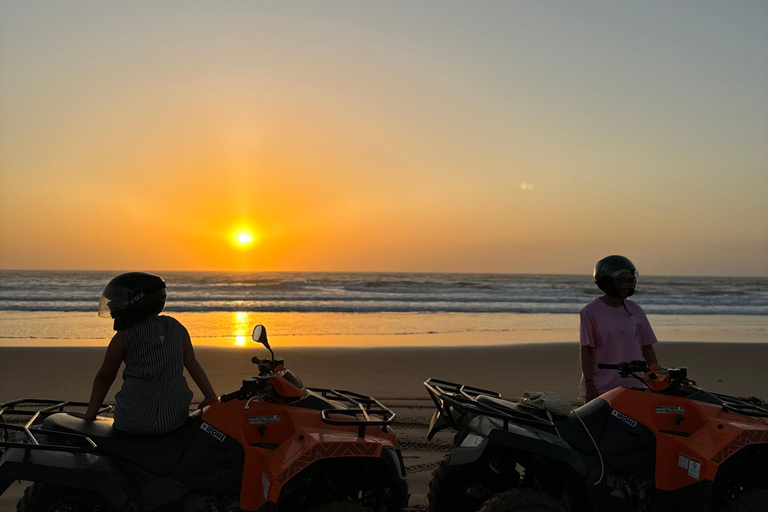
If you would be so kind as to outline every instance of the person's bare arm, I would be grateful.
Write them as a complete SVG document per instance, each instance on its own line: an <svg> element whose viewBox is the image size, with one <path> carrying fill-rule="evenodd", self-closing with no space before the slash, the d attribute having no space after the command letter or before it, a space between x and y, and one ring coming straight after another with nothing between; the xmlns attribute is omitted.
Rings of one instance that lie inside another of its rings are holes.
<svg viewBox="0 0 768 512"><path fill-rule="evenodd" d="M195 353L188 333L185 328L184 333L183 347L184 355L184 365L192 378L205 397L199 405L197 409L201 409L210 403L216 400L217 396L213 389L211 384L205 372L202 367L196 359Z"/></svg>
<svg viewBox="0 0 768 512"><path fill-rule="evenodd" d="M593 348L589 346L581 346L581 367L585 382L585 403L590 401L598 396L594 383L593 366Z"/></svg>
<svg viewBox="0 0 768 512"><path fill-rule="evenodd" d="M111 386L114 382L118 371L123 361L125 352L125 337L122 331L118 331L114 336L109 344L101 367L95 376L91 395L88 408L85 414L76 414L76 416L89 421L95 420L99 410Z"/></svg>
<svg viewBox="0 0 768 512"><path fill-rule="evenodd" d="M658 362L653 345L649 345L642 346L642 351L643 357L646 362L649 366L653 364L658 364Z"/></svg>

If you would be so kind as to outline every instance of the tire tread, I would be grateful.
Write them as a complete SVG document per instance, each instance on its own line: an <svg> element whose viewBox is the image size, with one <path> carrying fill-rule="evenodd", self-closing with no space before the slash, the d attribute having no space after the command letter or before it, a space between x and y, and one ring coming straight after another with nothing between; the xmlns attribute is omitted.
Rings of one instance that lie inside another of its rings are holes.
<svg viewBox="0 0 768 512"><path fill-rule="evenodd" d="M542 492L529 489L514 489L496 495L482 506L479 512L567 512L567 509L559 502L552 497Z"/></svg>

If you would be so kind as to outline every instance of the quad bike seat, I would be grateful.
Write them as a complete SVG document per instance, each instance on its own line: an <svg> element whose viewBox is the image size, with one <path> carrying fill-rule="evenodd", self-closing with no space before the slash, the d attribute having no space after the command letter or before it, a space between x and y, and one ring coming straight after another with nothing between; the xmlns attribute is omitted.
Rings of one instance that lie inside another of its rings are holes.
<svg viewBox="0 0 768 512"><path fill-rule="evenodd" d="M202 421L202 411L198 410L191 414L187 420L178 428L171 432L159 435L145 434L140 435L127 433L114 428L112 418L99 418L91 422L63 413L51 415L42 422L42 429L88 436L97 446L94 453L107 454L128 461L148 469L153 473L164 475L170 473L183 454Z"/></svg>
<svg viewBox="0 0 768 512"><path fill-rule="evenodd" d="M561 437L576 449L584 453L595 453L594 442L599 442L602 437L606 422L611 410L608 404L605 400L598 398L576 409L566 417L555 417L555 424ZM585 431L589 429L589 434Z"/></svg>
<svg viewBox="0 0 768 512"><path fill-rule="evenodd" d="M476 398L478 402L501 410L503 412L507 412L514 415L521 416L533 416L548 421L548 417L545 410L522 406L516 403L499 398L486 395L480 395Z"/></svg>
<svg viewBox="0 0 768 512"><path fill-rule="evenodd" d="M608 403L601 399L593 400L588 404L580 407L566 416L555 414L549 416L544 409L539 409L522 405L491 396L479 395L477 399L479 403L488 405L507 413L518 416L525 415L532 416L545 421L553 420L553 425L559 435L574 448L584 453L595 453L594 443L590 436L597 441L601 438L606 420L610 411ZM586 430L590 431L589 435Z"/></svg>

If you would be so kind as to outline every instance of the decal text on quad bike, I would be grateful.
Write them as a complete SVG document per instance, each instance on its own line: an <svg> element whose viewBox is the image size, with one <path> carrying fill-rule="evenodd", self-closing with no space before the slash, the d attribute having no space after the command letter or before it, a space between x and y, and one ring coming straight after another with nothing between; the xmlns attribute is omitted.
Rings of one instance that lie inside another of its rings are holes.
<svg viewBox="0 0 768 512"><path fill-rule="evenodd" d="M684 414L686 410L682 407L678 406L656 406L656 414Z"/></svg>
<svg viewBox="0 0 768 512"><path fill-rule="evenodd" d="M226 439L226 435L218 430L207 423L203 422L201 425L201 429L206 432L219 441L222 442Z"/></svg>
<svg viewBox="0 0 768 512"><path fill-rule="evenodd" d="M266 416L249 416L249 424L257 424L278 423L282 422L280 416L276 415L270 415Z"/></svg>
<svg viewBox="0 0 768 512"><path fill-rule="evenodd" d="M611 415L612 415L621 421L633 428L635 428L638 422L634 420L614 409L613 411L612 409Z"/></svg>

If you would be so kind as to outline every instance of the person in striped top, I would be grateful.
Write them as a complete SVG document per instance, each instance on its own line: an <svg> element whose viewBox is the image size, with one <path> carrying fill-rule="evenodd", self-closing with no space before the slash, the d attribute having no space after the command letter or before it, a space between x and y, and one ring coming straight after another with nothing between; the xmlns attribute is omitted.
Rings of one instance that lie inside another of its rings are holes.
<svg viewBox="0 0 768 512"><path fill-rule="evenodd" d="M88 409L80 418L91 421L95 419L99 408L115 379L120 366L124 361L123 386L115 397L116 402L114 428L136 434L162 434L176 429L187 419L193 395L183 374L185 367L205 397L197 408L201 408L218 399L204 370L196 359L188 331L179 321L171 317L159 314L164 308L167 294L164 280L158 276L137 271L117 276L105 287L99 305L99 316L113 318L116 333L108 346L103 363L95 378Z"/></svg>

